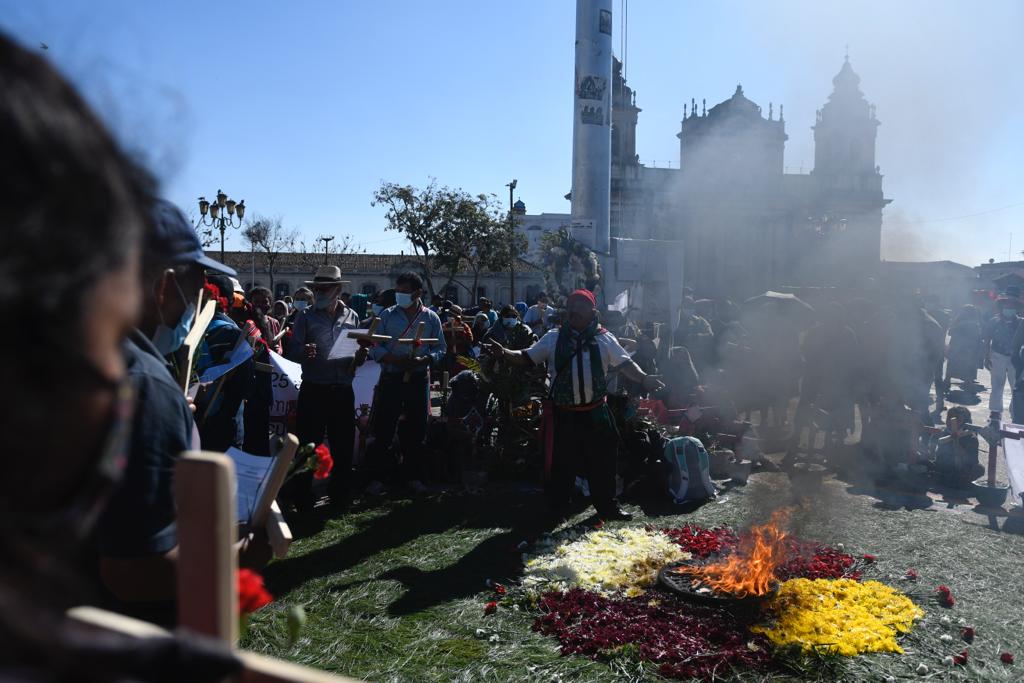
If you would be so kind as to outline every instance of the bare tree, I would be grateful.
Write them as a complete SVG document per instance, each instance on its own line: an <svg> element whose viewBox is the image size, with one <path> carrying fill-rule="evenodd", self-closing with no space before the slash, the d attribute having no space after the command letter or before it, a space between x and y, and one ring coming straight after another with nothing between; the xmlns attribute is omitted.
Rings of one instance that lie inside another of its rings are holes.
<svg viewBox="0 0 1024 683"><path fill-rule="evenodd" d="M323 234L318 237L311 248L305 241L300 241L298 249L300 263L312 272L319 266L328 264L342 266L345 256L352 254L365 253L365 249L357 243L352 235L346 234L339 236ZM325 243L324 238L330 238Z"/></svg>
<svg viewBox="0 0 1024 683"><path fill-rule="evenodd" d="M249 241L253 249L261 252L269 278L271 292L274 288L274 275L277 262L282 253L294 251L295 244L298 234L296 230L284 227L280 216L273 217L255 216L242 232L243 236Z"/></svg>

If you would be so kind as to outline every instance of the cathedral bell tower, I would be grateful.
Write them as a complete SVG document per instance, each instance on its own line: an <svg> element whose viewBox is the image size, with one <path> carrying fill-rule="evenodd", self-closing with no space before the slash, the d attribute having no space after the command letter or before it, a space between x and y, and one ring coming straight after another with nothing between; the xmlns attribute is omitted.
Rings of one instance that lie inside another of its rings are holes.
<svg viewBox="0 0 1024 683"><path fill-rule="evenodd" d="M860 78L853 70L847 56L840 71L833 79L834 89L827 102L817 113L814 129L815 153L815 162L812 174L819 177L820 187L848 191L881 191L881 178L875 164L875 145L878 123L874 106L868 103L859 88Z"/></svg>

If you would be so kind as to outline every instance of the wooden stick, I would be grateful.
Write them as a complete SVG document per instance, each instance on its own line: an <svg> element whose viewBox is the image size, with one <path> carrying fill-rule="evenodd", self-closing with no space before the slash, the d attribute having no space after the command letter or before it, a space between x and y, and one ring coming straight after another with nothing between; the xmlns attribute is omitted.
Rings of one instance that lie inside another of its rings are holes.
<svg viewBox="0 0 1024 683"><path fill-rule="evenodd" d="M201 291L197 308L198 313L188 334L183 344L184 352L184 365L179 371L179 383L183 391L187 396L191 376L195 353L209 325L216 313L216 302L207 300L205 306L201 306L203 293Z"/></svg>
<svg viewBox="0 0 1024 683"><path fill-rule="evenodd" d="M237 557L234 546L236 535L235 471L232 460L223 454L207 452L186 452L176 466L175 497L177 512L178 554L177 567L178 587L178 615L180 625L202 634L219 639L232 647L238 636L237 591Z"/></svg>
<svg viewBox="0 0 1024 683"><path fill-rule="evenodd" d="M257 529L268 523L268 518L275 500L286 477L299 445L297 437L290 433L285 436L282 446L274 458L274 462L268 475L266 484L261 497L257 502L253 511L250 523L251 528Z"/></svg>
<svg viewBox="0 0 1024 683"><path fill-rule="evenodd" d="M359 683L354 679L348 678L245 651L236 651L235 655L242 661L242 671L237 675L227 680L237 683ZM68 610L67 615L71 621L96 633L106 633L139 638L170 638L173 634L163 628L150 623L93 607L81 606Z"/></svg>
<svg viewBox="0 0 1024 683"><path fill-rule="evenodd" d="M380 318L374 318L371 322L367 332L364 333L355 331L351 331L347 333L347 337L353 339L366 342L380 342L389 341L393 338L387 335L380 335L375 333L380 321Z"/></svg>
<svg viewBox="0 0 1024 683"><path fill-rule="evenodd" d="M406 343L412 344L413 348L411 353L411 357L415 357L416 349L420 344L427 343L436 343L440 340L436 338L423 338L422 336L425 325L425 321L420 321L417 326L416 332L413 338L398 339L397 342L401 344ZM411 371L407 370L403 377L403 382L409 382L411 378Z"/></svg>
<svg viewBox="0 0 1024 683"><path fill-rule="evenodd" d="M281 559L287 557L293 537L289 526L285 520L276 502L272 501L267 519L265 525L269 543L273 551L274 557Z"/></svg>

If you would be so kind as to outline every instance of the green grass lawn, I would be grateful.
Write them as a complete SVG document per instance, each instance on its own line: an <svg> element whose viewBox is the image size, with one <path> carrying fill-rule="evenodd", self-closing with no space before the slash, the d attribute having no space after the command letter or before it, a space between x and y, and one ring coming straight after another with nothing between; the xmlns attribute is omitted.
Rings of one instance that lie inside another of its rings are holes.
<svg viewBox="0 0 1024 683"><path fill-rule="evenodd" d="M546 531L540 493L525 488L495 484L480 496L449 495L421 501L396 501L333 518L323 513L299 529L289 558L270 565L264 573L276 602L254 615L244 648L370 681L623 681L659 679L653 667L622 657L609 664L560 655L556 641L531 632L532 613L504 608L485 618L483 605L494 596L484 583L489 579L514 584L523 564L517 545ZM906 655L876 655L809 662L804 673L776 674L770 680L884 681L889 675L899 679L986 681L1023 681L1024 673L1024 518L980 516L970 506L936 503L922 510L915 501L876 497L840 481L828 480L820 492L802 502L791 518L794 533L828 543L843 543L847 552L876 554L878 561L865 575L906 590L926 612L913 633L902 640ZM769 510L797 502L785 475L775 472L755 473L746 488L734 488L689 514L645 514L638 506L627 506L638 515L629 525L677 526L685 522L742 527L765 519ZM286 612L291 605L302 605L309 618L296 643L289 645ZM952 610L939 607L932 593L938 584L949 585L958 603ZM946 667L941 660L967 647L971 655L967 667ZM973 645L961 643L956 620L961 617L978 632ZM1011 667L998 662L1000 651L1014 652L1021 662ZM901 579L909 567L919 572L916 584ZM931 669L926 677L914 673L922 661ZM769 680L764 675L746 675L733 680ZM939 640L943 632L955 636L951 644ZM939 623L943 614L952 617L952 627ZM585 510L572 521L586 520Z"/></svg>

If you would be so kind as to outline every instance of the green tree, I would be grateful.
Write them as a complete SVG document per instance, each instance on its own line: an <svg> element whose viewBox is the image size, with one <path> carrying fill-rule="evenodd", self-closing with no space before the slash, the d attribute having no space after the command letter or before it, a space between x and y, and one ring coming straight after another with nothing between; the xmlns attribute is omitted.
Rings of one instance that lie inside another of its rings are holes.
<svg viewBox="0 0 1024 683"><path fill-rule="evenodd" d="M436 292L433 281L434 260L450 258L448 251L452 242L447 234L456 222L463 192L445 187L439 187L434 180L424 189L384 181L375 192L371 206L381 205L386 209L387 229L401 232L413 248L413 255L420 264L430 297Z"/></svg>

